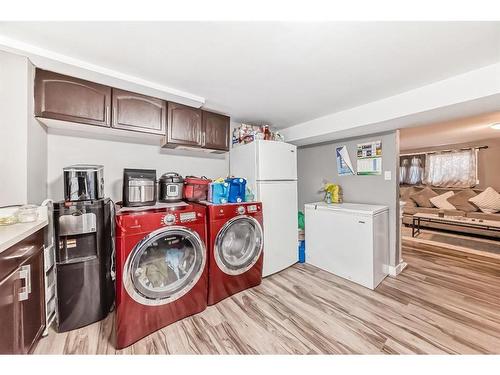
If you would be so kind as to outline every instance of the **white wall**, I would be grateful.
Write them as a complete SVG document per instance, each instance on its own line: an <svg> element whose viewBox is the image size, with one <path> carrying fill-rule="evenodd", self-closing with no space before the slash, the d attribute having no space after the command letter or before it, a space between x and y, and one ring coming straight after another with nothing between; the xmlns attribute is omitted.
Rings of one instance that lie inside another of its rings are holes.
<svg viewBox="0 0 500 375"><path fill-rule="evenodd" d="M46 197L46 166L47 162L46 153L47 136L44 127L34 119L33 110L33 67L26 57L0 51L0 153L0 206L33 203L39 204Z"/></svg>
<svg viewBox="0 0 500 375"><path fill-rule="evenodd" d="M225 177L229 173L228 160L228 154L216 155L192 152L184 156L181 151L161 149L159 145L132 143L81 137L76 137L63 134L54 134L50 129L48 137L48 169L47 173L48 189L48 197L57 200L63 200L63 189L62 168L77 163L104 164L105 195L116 201L122 200L122 188L123 168L130 168L157 169L157 178L166 172L174 171L179 173L183 176L189 175L206 176L210 178Z"/></svg>
<svg viewBox="0 0 500 375"><path fill-rule="evenodd" d="M27 201L31 203L39 204L47 198L47 165L48 157L47 146L48 148L47 128L34 117L34 87L35 67L28 61L28 92L27 105L28 109L27 124Z"/></svg>
<svg viewBox="0 0 500 375"><path fill-rule="evenodd" d="M27 129L26 125L27 119L27 81L26 77L27 59L17 55L0 52L0 150L1 154L0 161L0 206L26 203L27 195L26 175L27 151Z"/></svg>

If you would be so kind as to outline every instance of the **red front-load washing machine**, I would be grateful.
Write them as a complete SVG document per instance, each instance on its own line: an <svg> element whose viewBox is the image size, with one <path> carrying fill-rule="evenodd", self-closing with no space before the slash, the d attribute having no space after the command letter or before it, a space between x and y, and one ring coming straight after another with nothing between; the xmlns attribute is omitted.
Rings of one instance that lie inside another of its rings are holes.
<svg viewBox="0 0 500 375"><path fill-rule="evenodd" d="M119 211L116 216L116 348L120 349L128 346L159 329L176 321L204 310L207 304L208 275L207 270L208 266L206 246L206 211L203 206L181 203L158 209L153 208L143 211Z"/></svg>
<svg viewBox="0 0 500 375"><path fill-rule="evenodd" d="M216 205L208 203L202 203L207 206L208 220L209 285L208 290L208 305L212 305L238 292L260 284L262 280L263 250L263 225L262 204L258 202L239 203Z"/></svg>

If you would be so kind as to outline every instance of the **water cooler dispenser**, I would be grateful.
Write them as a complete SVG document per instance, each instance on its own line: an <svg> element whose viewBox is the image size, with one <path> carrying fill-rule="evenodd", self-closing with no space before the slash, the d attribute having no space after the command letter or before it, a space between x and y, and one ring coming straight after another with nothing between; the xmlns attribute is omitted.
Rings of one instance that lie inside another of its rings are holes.
<svg viewBox="0 0 500 375"><path fill-rule="evenodd" d="M66 201L54 203L54 229L56 249L57 302L57 331L62 332L82 327L105 318L113 306L114 298L114 282L112 277L113 257L113 204L111 200L102 197L102 190L87 188L97 181L102 181L102 176L97 175L99 169L92 166L77 166L79 178L71 177L71 173L66 173L68 168L65 168L65 190L68 194L72 191L93 192L89 195L77 195L82 200L70 200L72 195L66 194ZM74 186L75 183L88 185L78 187ZM89 168L87 173L82 167ZM74 184L70 189L67 184Z"/></svg>

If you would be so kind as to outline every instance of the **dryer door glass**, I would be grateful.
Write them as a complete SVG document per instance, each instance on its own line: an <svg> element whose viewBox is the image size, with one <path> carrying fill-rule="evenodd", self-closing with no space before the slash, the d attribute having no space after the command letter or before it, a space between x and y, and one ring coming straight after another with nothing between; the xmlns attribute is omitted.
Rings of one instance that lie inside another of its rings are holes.
<svg viewBox="0 0 500 375"><path fill-rule="evenodd" d="M226 223L220 231L216 239L214 252L216 262L220 269L227 274L233 275L237 275L245 272L253 266L259 258L263 247L263 232L260 224L252 217L244 216L240 216L232 219Z"/></svg>
<svg viewBox="0 0 500 375"><path fill-rule="evenodd" d="M140 242L132 252L126 262L124 276L124 285L129 294L135 300L143 304L156 305L165 304L176 300L184 295L197 283L203 272L206 261L206 250L198 234L186 228L176 227L170 227L161 229L152 233Z"/></svg>

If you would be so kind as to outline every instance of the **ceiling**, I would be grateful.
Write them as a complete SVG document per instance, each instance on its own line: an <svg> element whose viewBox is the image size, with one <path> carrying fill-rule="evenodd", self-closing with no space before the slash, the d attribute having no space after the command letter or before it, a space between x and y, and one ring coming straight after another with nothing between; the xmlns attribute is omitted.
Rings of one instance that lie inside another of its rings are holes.
<svg viewBox="0 0 500 375"><path fill-rule="evenodd" d="M420 149L428 147L433 147L449 145L454 145L496 138L500 139L500 130L495 130L490 127L493 124L500 123L500 112L487 113L488 114L432 124L425 126L400 129L400 150L405 151Z"/></svg>
<svg viewBox="0 0 500 375"><path fill-rule="evenodd" d="M0 35L4 36L115 71L206 98L205 107L232 115L232 120L254 123L267 123L282 128L390 96L487 65L500 61L500 22L325 22L321 23L291 22L18 22L1 22Z"/></svg>

